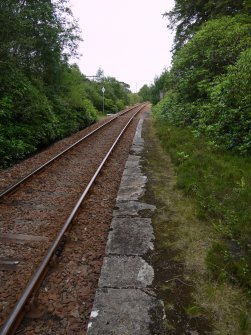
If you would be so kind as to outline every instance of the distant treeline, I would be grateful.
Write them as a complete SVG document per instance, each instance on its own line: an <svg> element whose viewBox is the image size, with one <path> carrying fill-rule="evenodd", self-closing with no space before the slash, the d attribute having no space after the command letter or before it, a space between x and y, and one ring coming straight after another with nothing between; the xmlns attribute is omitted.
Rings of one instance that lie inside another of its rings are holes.
<svg viewBox="0 0 251 335"><path fill-rule="evenodd" d="M81 129L94 122L97 118L97 112L102 110L103 105L101 88L105 86L105 111L111 113L121 110L126 105L134 102L134 97L129 90L129 85L122 83L111 77L105 77L101 69L97 73L97 81L90 81L81 73L77 65L69 65L69 58L77 55L78 43L81 39L77 23L74 19L67 0L34 0L26 1L0 0L0 138L0 166L4 167L31 154L40 148Z"/></svg>
<svg viewBox="0 0 251 335"><path fill-rule="evenodd" d="M206 135L212 145L228 149L243 155L250 154L251 150L251 17L251 1L242 1L230 0L222 1L202 0L196 1L176 0L174 9L164 15L168 20L168 26L176 30L172 66L170 70L165 70L159 77L155 78L154 84L150 88L146 85L141 88L140 93L144 100L150 100L157 105L154 110L157 116L167 120L172 124L178 126L188 126L192 128L194 133ZM164 96L160 103L160 93Z"/></svg>

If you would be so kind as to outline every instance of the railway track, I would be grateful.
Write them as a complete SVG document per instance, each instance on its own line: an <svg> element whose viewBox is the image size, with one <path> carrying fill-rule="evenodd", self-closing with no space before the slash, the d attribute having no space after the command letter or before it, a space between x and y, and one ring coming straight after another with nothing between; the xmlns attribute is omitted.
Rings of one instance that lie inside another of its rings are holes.
<svg viewBox="0 0 251 335"><path fill-rule="evenodd" d="M146 105L139 105L119 115L78 141L53 159L44 164L19 182L8 188L0 194L1 201L0 208L1 217L0 238L1 242L0 253L1 257L0 262L1 286L0 290L1 304L1 323L6 322L1 330L1 335L14 333L23 317L27 306L36 294L48 270L53 258L61 253L63 245L73 220L97 177L132 120Z"/></svg>

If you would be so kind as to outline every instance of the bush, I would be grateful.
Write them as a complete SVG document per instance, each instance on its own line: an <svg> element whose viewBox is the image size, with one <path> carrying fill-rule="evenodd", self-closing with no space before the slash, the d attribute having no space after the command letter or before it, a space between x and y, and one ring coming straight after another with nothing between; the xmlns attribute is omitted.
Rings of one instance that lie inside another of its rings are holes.
<svg viewBox="0 0 251 335"><path fill-rule="evenodd" d="M199 124L199 128L207 134L216 144L221 145L228 149L234 149L243 154L247 154L251 153L251 83L251 47L247 50L242 52L236 64L229 67L226 74L219 77L215 80L214 84L210 90L210 100L208 104L202 107L202 111Z"/></svg>
<svg viewBox="0 0 251 335"><path fill-rule="evenodd" d="M96 110L91 102L85 97L81 87L82 78L79 70L75 70L67 69L68 78L64 77L64 82L68 89L61 88L56 91L51 90L47 98L47 93L40 81L28 79L24 74L17 69L13 68L7 75L1 78L4 84L0 90L0 127L1 133L0 142L1 146L0 153L0 166L6 166L21 159L34 152L39 148L49 144L58 139L71 134L87 126L96 121Z"/></svg>
<svg viewBox="0 0 251 335"><path fill-rule="evenodd" d="M166 119L172 124L178 126L191 126L196 131L207 135L211 144L233 150L245 155L251 153L251 69L250 65L251 59L251 46L250 25L246 16L236 16L234 17L224 17L207 22L184 47L175 54L171 71L172 81L172 88L165 97L154 109L156 116Z"/></svg>

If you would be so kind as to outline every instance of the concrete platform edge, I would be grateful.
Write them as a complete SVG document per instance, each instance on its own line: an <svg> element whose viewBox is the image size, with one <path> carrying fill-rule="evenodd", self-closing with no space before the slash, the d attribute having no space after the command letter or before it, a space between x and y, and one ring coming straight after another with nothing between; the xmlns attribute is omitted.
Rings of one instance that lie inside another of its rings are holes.
<svg viewBox="0 0 251 335"><path fill-rule="evenodd" d="M154 236L151 224L151 216L155 208L154 206L144 203L140 200L144 194L147 181L147 177L143 174L141 167L142 152L144 148L144 140L141 135L144 119L140 118L133 142L133 144L125 168L122 178L117 198L116 206L113 213L113 218L106 248L106 256L104 260L87 331L87 335L151 335L151 329L154 328L154 323L162 320L165 316L162 302L158 300L151 286L154 279L154 271L151 265L145 261L144 255L153 249Z"/></svg>

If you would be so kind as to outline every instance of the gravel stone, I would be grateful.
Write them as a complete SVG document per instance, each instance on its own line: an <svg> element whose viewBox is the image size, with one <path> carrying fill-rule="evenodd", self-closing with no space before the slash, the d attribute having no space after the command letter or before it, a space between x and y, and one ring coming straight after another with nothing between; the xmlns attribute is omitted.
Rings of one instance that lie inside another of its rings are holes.
<svg viewBox="0 0 251 335"><path fill-rule="evenodd" d="M44 317L36 319L25 318L20 327L26 335L26 326L41 334L62 334L62 330L70 334L80 333L85 334L100 273L117 193L139 117L136 117L114 150L112 157L110 158L74 220L71 231L67 236L64 247L56 262L51 268L37 297L37 305L45 310ZM102 153L106 153L109 146L118 131L123 128L126 116L122 116L112 128L105 127L100 133L70 152L67 159L58 160L35 178L28 182L16 192L7 198L0 204L1 219L6 223L0 227L0 234L12 232L18 234L45 236L51 241L73 207L83 188L88 182L93 171L102 159ZM9 251L6 255L22 255L22 266L12 275L4 271L0 271L3 284L0 288L0 301L4 292L9 292L9 304L1 315L0 323L2 323L12 307L41 259L48 248L48 243L39 243L39 248L30 242L24 245L16 244L8 247ZM58 150L64 149L67 143L75 142L79 134L47 150L26 161L0 174L1 186L9 185L17 179L56 154ZM67 293L75 299L72 308L74 315L70 315L68 308L71 302L64 302L63 293ZM4 245L0 252L7 250ZM8 182L2 182L7 176Z"/></svg>

